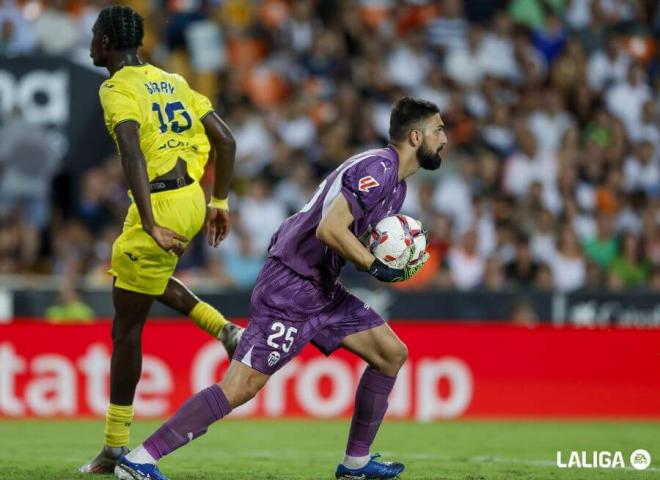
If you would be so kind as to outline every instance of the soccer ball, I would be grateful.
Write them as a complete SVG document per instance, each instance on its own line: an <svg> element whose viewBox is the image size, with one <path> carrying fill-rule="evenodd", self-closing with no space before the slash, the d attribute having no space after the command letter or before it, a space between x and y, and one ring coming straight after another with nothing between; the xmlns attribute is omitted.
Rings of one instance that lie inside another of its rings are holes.
<svg viewBox="0 0 660 480"><path fill-rule="evenodd" d="M370 234L369 249L378 259L390 267L399 269L406 266L406 249L415 243L415 253L408 264L413 265L420 260L426 249L427 243L426 234L420 222L406 215L399 214L384 218L373 227Z"/></svg>

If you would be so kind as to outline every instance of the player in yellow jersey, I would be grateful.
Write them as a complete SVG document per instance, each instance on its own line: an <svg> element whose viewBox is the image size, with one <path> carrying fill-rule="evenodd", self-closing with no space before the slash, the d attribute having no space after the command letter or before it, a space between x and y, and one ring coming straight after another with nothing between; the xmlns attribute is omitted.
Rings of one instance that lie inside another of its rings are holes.
<svg viewBox="0 0 660 480"><path fill-rule="evenodd" d="M118 456L127 451L135 390L140 376L142 359L141 342L142 329L153 301L157 300L192 318L195 324L221 340L231 356L243 329L228 322L216 309L201 301L173 276L178 259L191 239L201 230L206 218L209 244L215 247L227 236L230 227L227 198L235 160L235 142L228 127L214 111L209 100L189 87L181 76L163 71L142 61L137 52L143 37L143 19L129 7L113 6L101 11L94 26L90 54L96 66L106 67L111 75L100 87L100 98L104 113L104 121L118 148L132 199L122 232L113 245L112 259L114 319L112 329L113 347L110 380L110 404L106 413L105 445L98 456L78 470L83 473L112 473ZM207 213L205 197L199 182L209 157L215 161L215 178L213 192Z"/></svg>

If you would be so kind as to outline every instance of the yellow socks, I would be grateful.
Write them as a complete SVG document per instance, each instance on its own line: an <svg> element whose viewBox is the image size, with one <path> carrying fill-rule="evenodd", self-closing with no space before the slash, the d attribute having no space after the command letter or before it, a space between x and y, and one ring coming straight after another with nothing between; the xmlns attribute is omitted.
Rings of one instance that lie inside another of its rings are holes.
<svg viewBox="0 0 660 480"><path fill-rule="evenodd" d="M126 406L115 405L111 403L108 407L106 415L105 436L105 444L110 447L121 447L128 446L129 440L130 427L133 417L134 411L132 405Z"/></svg>
<svg viewBox="0 0 660 480"><path fill-rule="evenodd" d="M110 403L107 409L106 415L105 434L105 444L110 447L126 447L129 443L130 426L133 418L134 412L133 406L123 406ZM204 330L217 339L224 326L230 324L221 313L207 303L199 301L194 307L189 315L195 324Z"/></svg>
<svg viewBox="0 0 660 480"><path fill-rule="evenodd" d="M199 301L192 310L189 315L190 317L197 326L204 330L215 338L217 338L224 326L229 323L222 314L208 303Z"/></svg>

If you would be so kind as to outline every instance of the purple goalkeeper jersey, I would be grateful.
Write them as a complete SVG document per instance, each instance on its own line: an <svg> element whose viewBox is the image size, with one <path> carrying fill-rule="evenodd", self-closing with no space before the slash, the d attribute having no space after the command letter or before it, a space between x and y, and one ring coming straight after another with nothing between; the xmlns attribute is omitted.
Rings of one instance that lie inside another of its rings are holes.
<svg viewBox="0 0 660 480"><path fill-rule="evenodd" d="M367 232L370 226L377 224L381 219L399 212L406 196L406 183L398 181L398 156L392 146L386 148L369 150L349 158L329 175L319 186L313 197L299 212L285 220L272 238L269 249L269 257L277 259L300 276L311 279L327 292L331 292L345 262L343 258L324 243L316 238L315 232L324 214L339 194L343 194L349 203L355 220L349 228L359 239Z"/></svg>

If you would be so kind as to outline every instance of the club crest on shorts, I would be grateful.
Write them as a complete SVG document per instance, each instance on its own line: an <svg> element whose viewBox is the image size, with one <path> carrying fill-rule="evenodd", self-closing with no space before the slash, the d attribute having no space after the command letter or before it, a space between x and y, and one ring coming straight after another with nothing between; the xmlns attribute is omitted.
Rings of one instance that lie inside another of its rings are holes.
<svg viewBox="0 0 660 480"><path fill-rule="evenodd" d="M275 365L280 359L280 353L276 351L273 351L269 354L267 362L269 367L271 367Z"/></svg>
<svg viewBox="0 0 660 480"><path fill-rule="evenodd" d="M360 191L364 192L368 192L370 188L374 188L380 186L379 182L375 180L372 176L365 176L367 177L362 177L359 181L358 187Z"/></svg>

